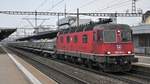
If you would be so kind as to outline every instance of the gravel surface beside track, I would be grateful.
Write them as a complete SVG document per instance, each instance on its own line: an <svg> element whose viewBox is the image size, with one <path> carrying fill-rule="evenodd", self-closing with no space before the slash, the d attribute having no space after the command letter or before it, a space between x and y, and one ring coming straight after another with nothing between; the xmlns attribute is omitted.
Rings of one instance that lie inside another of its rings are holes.
<svg viewBox="0 0 150 84"><path fill-rule="evenodd" d="M130 84L150 84L150 80L145 79L145 76L139 75L138 74L134 74L130 72L124 72L124 73L117 74L116 76L120 77L120 78L122 78L122 79L126 79L126 80L132 80L133 82L130 83ZM135 82L135 83L134 83Z"/></svg>

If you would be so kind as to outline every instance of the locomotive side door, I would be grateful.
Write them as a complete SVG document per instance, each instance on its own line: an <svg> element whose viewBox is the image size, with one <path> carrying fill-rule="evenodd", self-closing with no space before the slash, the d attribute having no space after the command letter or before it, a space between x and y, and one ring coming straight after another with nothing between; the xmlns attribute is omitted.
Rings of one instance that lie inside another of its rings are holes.
<svg viewBox="0 0 150 84"><path fill-rule="evenodd" d="M102 30L95 30L93 33L93 51L95 54L99 54L100 53L100 49L102 41Z"/></svg>
<svg viewBox="0 0 150 84"><path fill-rule="evenodd" d="M97 39L98 41L97 31L94 31L93 34L93 53L97 54L95 53L97 53L97 47L98 49L97 42L98 44Z"/></svg>

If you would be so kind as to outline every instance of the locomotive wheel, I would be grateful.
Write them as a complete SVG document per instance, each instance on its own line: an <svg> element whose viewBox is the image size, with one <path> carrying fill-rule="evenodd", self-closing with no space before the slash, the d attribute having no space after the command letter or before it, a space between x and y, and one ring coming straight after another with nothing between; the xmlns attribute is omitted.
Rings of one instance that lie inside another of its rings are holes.
<svg viewBox="0 0 150 84"><path fill-rule="evenodd" d="M91 60L87 60L87 66L88 68L92 68L92 61Z"/></svg>
<svg viewBox="0 0 150 84"><path fill-rule="evenodd" d="M45 57L48 57L48 54L47 53L43 53L44 58Z"/></svg>
<svg viewBox="0 0 150 84"><path fill-rule="evenodd" d="M74 57L75 63L76 64L78 65L82 63L80 63L80 58L76 57Z"/></svg>

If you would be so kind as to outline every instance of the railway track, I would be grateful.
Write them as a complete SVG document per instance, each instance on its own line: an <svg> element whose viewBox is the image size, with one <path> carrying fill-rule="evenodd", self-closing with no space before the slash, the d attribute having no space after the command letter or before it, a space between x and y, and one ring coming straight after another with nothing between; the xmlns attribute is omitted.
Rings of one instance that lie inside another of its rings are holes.
<svg viewBox="0 0 150 84"><path fill-rule="evenodd" d="M38 61L32 59L28 57L23 56L18 52L20 51L10 49L14 52L18 54L16 55L18 55L26 61L28 62L41 71L48 76L53 79L59 84L90 84L85 81L80 79L79 79L75 77L60 70L53 68L41 63Z"/></svg>
<svg viewBox="0 0 150 84"><path fill-rule="evenodd" d="M133 77L132 78L132 80L136 80L141 83L148 84L150 84L150 76L147 76L150 75L149 73L146 74L148 75L143 75L147 73L143 72L142 71L140 75L138 72L140 72L135 70L130 72L125 72L123 73L127 75L126 78ZM128 76L129 76L130 77L128 77Z"/></svg>
<svg viewBox="0 0 150 84"><path fill-rule="evenodd" d="M147 78L146 80L144 76L137 75L139 76L135 75L131 74L133 73L121 73L117 74L111 73L105 73L101 71L98 71L91 69L85 67L72 64L61 60L56 60L54 61L58 61L65 64L78 68L88 71L95 73L99 75L107 76L108 77L119 80L120 81L124 81L117 84L122 84L120 83L125 84L149 84L150 82ZM93 84L89 82L85 82L85 81L82 83L74 83L77 84L89 84L87 83ZM81 80L79 78L73 77L71 77L76 79L79 80L77 79ZM107 84L106 82L104 83L104 82L100 84L104 84L106 83ZM67 83L70 84L74 84L72 83ZM114 83L109 83L109 84L113 84ZM94 84L98 84L100 83L96 83ZM39 57L38 55L37 57ZM34 58L31 59L34 59L35 60ZM46 57L45 59L47 59ZM36 58L36 62L37 60ZM62 84L64 84L63 82ZM66 82L65 84L67 84ZM115 82L114 84L116 84Z"/></svg>
<svg viewBox="0 0 150 84"><path fill-rule="evenodd" d="M61 62L67 64L68 64L72 66L78 67L79 69L79 67L85 70L89 70L87 71L93 72L98 74L107 76L112 78L117 79L121 81L123 81L129 84L150 84L150 75L149 77L150 73L148 76L148 73L140 72L140 74L137 73L140 71L135 71L135 70L130 72L126 72L114 73L106 73L104 72L91 69L89 69L85 67L73 65L69 63ZM147 74L147 75L143 75L143 74Z"/></svg>
<svg viewBox="0 0 150 84"><path fill-rule="evenodd" d="M135 74L131 72L127 72L113 73L106 73L102 71L98 71L93 69L90 69L85 67L72 64L71 64L67 62L58 60L60 61L58 62L64 63L68 65L76 67L82 69L87 70L94 73L101 75L107 76L112 78L117 79L121 81L125 82L129 84L150 84L150 78L146 76L138 74Z"/></svg>

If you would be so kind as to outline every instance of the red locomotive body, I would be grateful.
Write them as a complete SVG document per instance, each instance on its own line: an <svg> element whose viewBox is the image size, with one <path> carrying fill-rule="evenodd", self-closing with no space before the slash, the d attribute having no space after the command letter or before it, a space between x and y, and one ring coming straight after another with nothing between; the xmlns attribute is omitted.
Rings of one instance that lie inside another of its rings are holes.
<svg viewBox="0 0 150 84"><path fill-rule="evenodd" d="M124 71L129 71L131 68L131 63L135 60L134 55L132 37L131 38L132 31L128 25L118 24L101 24L91 27L84 27L79 30L74 28L71 28L67 30L61 31L58 33L56 43L56 55L57 53L59 57L64 59L68 59L74 62L78 62L88 66L97 66L104 70L105 71L113 72Z"/></svg>

